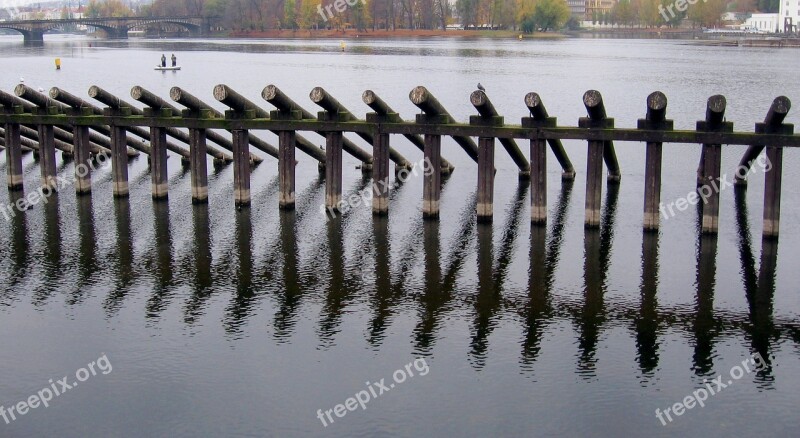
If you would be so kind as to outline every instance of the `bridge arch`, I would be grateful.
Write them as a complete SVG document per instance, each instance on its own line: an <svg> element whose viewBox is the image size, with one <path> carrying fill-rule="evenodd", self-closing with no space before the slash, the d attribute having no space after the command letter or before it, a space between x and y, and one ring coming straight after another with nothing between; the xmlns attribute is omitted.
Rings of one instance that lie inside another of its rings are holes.
<svg viewBox="0 0 800 438"><path fill-rule="evenodd" d="M5 25L2 23L0 23L0 29L7 29L16 31L23 35L25 42L36 41L43 41L44 30L36 30L24 27L11 25Z"/></svg>
<svg viewBox="0 0 800 438"><path fill-rule="evenodd" d="M125 31L137 29L142 30L142 28L153 24L172 24L183 28L194 34L198 34L202 32L202 25L189 19L154 18L152 19L138 20L127 25Z"/></svg>

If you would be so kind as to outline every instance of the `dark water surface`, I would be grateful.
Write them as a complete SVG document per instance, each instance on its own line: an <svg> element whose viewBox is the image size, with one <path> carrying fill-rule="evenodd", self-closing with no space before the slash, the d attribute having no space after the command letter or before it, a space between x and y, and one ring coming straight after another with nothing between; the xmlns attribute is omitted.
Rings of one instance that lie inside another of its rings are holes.
<svg viewBox="0 0 800 438"><path fill-rule="evenodd" d="M130 162L131 198L112 199L110 170L97 173L92 196L76 198L71 188L0 225L0 405L9 408L81 368L105 355L114 370L91 378L7 425L0 418L0 437L303 436L795 436L800 427L800 264L800 156L791 149L784 154L781 243L761 241L763 173L754 174L746 194L723 190L719 237L700 239L694 207L665 221L657 235L641 232L645 147L628 142L616 145L624 178L618 188L604 187L603 228L584 232L585 143L564 142L579 174L573 184L562 184L556 161L550 155L548 226L531 228L528 185L518 182L513 161L498 147L494 224L478 225L475 220L476 166L453 141L445 140L442 153L457 169L443 184L440 222L421 220L422 177L411 177L391 194L389 218L375 218L362 206L335 220L320 214L325 184L312 160L298 152L296 212L279 212L276 162L269 157L252 172L253 206L237 212L233 207L232 166L216 169L209 163L209 205L191 205L190 175L171 157L169 202L152 202L146 156ZM683 129L704 118L706 98L718 93L728 96L728 120L744 131L763 118L773 98L783 93L799 104L797 50L689 46L675 41L623 40L502 41L498 40L350 40L342 53L338 41L135 40L114 42L46 35L45 47L23 47L21 37L0 37L0 87L9 92L21 77L34 88L57 86L82 97L93 83L129 100L129 88L138 84L165 97L175 84L212 103L212 86L224 82L257 103L264 85L274 84L313 113L317 108L306 97L313 86L322 86L360 117L369 110L360 100L362 90L373 89L408 120L418 111L407 98L412 87L425 84L460 121L473 113L468 94L480 80L497 108L513 124L526 114L522 96L536 90L561 124L575 125L584 112L581 96L589 88L599 89L617 126L631 127L644 115L646 94L659 89L669 96L668 115ZM676 200L694 189L699 146L666 144L662 201ZM396 369L414 376L325 427L316 415L381 382L393 383ZM732 384L663 427L655 414L683 400L720 374ZM351 157L345 157L345 196L369 186ZM730 380L729 371L757 352L768 362L766 368ZM152 71L162 53L175 53L184 70L175 74ZM26 191L39 186L39 164L24 156ZM723 173L732 174L744 147L723 149ZM423 155L402 138L392 143L413 162ZM72 175L73 163L59 160L59 175ZM15 200L0 188L0 206ZM53 70L55 57L62 57L63 71ZM799 123L798 111L791 112L787 122ZM306 136L321 145L323 138L310 133ZM275 136L259 133L276 145Z"/></svg>

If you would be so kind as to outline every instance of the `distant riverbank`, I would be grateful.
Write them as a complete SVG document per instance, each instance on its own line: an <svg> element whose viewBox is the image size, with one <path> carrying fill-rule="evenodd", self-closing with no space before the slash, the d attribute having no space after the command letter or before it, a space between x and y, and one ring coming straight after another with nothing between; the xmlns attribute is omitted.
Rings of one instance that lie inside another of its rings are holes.
<svg viewBox="0 0 800 438"><path fill-rule="evenodd" d="M410 30L406 29L386 30L373 30L359 31L354 29L340 30L275 30L260 31L240 31L230 32L227 36L237 38L289 38L293 39L304 38L314 39L319 38L429 38L439 37L476 38L517 38L521 35L525 38L532 38L555 39L567 37L567 35L557 32L539 32L531 34L525 34L519 31L501 30L426 30L420 29Z"/></svg>

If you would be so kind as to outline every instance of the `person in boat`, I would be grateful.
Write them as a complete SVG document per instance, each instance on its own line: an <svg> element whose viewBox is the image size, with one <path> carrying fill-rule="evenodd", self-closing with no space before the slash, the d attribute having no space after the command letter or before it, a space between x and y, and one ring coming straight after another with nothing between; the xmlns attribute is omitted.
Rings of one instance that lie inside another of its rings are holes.
<svg viewBox="0 0 800 438"><path fill-rule="evenodd" d="M162 67L166 67L166 57L163 53L161 59L161 65Z"/></svg>
<svg viewBox="0 0 800 438"><path fill-rule="evenodd" d="M177 65L177 59L174 53L171 56L172 67L176 67Z"/></svg>

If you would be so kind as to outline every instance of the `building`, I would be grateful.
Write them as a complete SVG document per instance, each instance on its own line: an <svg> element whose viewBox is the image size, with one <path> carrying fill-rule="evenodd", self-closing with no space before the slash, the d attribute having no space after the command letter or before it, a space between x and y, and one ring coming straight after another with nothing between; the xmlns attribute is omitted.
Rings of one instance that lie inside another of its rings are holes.
<svg viewBox="0 0 800 438"><path fill-rule="evenodd" d="M754 30L762 32L767 32L774 33L772 32L782 31L782 25L779 25L779 13L753 13L745 22L743 27L747 30Z"/></svg>
<svg viewBox="0 0 800 438"><path fill-rule="evenodd" d="M779 31L784 32L798 32L798 24L800 24L800 0L780 0L779 21Z"/></svg>
<svg viewBox="0 0 800 438"><path fill-rule="evenodd" d="M610 12L616 4L618 2L615 0L585 0L585 21L592 21L597 18L601 17L605 13L610 13Z"/></svg>
<svg viewBox="0 0 800 438"><path fill-rule="evenodd" d="M566 1L571 13L571 16L580 19L578 20L583 20L586 15L586 6L587 0L566 0Z"/></svg>

